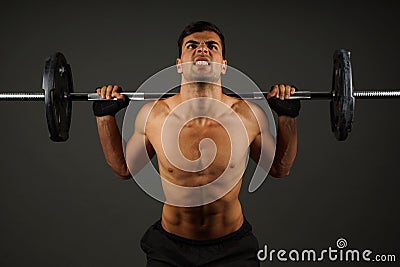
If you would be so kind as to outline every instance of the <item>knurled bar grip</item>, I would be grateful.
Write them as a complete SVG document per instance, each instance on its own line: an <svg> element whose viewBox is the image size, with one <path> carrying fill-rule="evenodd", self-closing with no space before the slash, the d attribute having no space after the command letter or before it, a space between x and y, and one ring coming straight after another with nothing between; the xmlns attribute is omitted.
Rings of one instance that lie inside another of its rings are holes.
<svg viewBox="0 0 400 267"><path fill-rule="evenodd" d="M45 95L44 97L44 93L0 93L0 100L3 101L44 101Z"/></svg>

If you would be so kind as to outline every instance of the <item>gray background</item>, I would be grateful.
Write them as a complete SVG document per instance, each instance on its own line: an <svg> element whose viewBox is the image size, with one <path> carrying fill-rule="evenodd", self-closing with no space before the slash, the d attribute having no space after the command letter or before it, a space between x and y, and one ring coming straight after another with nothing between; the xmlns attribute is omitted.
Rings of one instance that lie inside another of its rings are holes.
<svg viewBox="0 0 400 267"><path fill-rule="evenodd" d="M144 1L139 3L116 1L82 3L62 1L4 2L0 9L0 27L1 91L40 91L44 59L55 50L63 52L72 66L76 91L90 92L99 84L117 83L132 91L152 74L174 63L177 55L176 38L187 23L200 19L209 20L219 25L226 37L228 63L250 76L263 90L278 82L296 84L299 89L330 90L332 71L332 54L335 49L348 47L352 52L354 81L356 89L394 88L399 85L398 64L400 57L399 43L400 5L398 1L377 1L370 3L362 1L244 1L239 3L211 1L179 2ZM74 103L70 139L65 143L53 143L49 141L43 103L4 103L0 105L1 128L0 143L2 150L0 158L0 266L144 266L145 259L138 242L149 225L159 218L162 205L141 191L134 182L117 180L106 165L98 140L95 122L89 103ZM252 194L242 190L241 198L246 216L252 224L261 246L265 244L274 249L336 248L336 240L341 237L348 239L348 248L371 249L374 253L395 254L400 261L399 180L398 168L399 152L398 100L361 100L357 102L353 133L346 142L338 143L330 132L328 101L304 102L298 122L299 134L299 150L291 175L284 179L268 178L261 189ZM309 263L278 263L276 257L274 262L262 266L308 266ZM336 263L331 265L352 266L358 263ZM117 117L121 125L123 113ZM388 266L371 263L367 266Z"/></svg>

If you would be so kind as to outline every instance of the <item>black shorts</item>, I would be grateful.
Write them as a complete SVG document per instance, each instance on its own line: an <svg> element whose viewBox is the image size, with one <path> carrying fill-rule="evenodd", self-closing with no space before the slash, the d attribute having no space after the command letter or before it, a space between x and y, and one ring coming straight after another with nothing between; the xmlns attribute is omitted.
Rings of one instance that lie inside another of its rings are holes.
<svg viewBox="0 0 400 267"><path fill-rule="evenodd" d="M252 234L252 227L245 218L243 225L236 231L220 238L211 240L201 241L186 239L167 232L161 225L161 220L158 221L148 229L142 238L141 242L141 246L147 257L147 267L167 266L182 267L207 266L252 267L260 266L257 257L259 246L257 238Z"/></svg>

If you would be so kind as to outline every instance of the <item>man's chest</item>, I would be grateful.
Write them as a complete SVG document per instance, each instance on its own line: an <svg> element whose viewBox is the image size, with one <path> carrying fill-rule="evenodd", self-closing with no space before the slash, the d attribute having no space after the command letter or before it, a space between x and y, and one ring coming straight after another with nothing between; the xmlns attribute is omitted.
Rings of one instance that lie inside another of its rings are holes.
<svg viewBox="0 0 400 267"><path fill-rule="evenodd" d="M149 123L146 128L146 134L158 157L163 163L172 165L182 170L193 172L197 172L203 170L208 167L225 168L229 165L233 166L243 159L249 146L249 136L245 126L242 122L229 121L229 125L224 124L224 120L217 120L203 117L194 119L187 121L181 121L177 120L169 122L155 123Z"/></svg>

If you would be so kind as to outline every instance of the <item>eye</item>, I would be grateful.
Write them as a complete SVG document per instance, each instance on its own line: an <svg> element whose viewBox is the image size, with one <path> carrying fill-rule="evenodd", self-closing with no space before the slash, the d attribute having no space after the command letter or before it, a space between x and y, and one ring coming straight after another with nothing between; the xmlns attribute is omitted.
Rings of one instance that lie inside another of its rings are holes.
<svg viewBox="0 0 400 267"><path fill-rule="evenodd" d="M214 44L210 44L209 46L208 44L208 48L211 50L218 50L218 46Z"/></svg>
<svg viewBox="0 0 400 267"><path fill-rule="evenodd" d="M189 44L185 47L188 49L195 49L197 46L195 44L191 43L192 44Z"/></svg>

